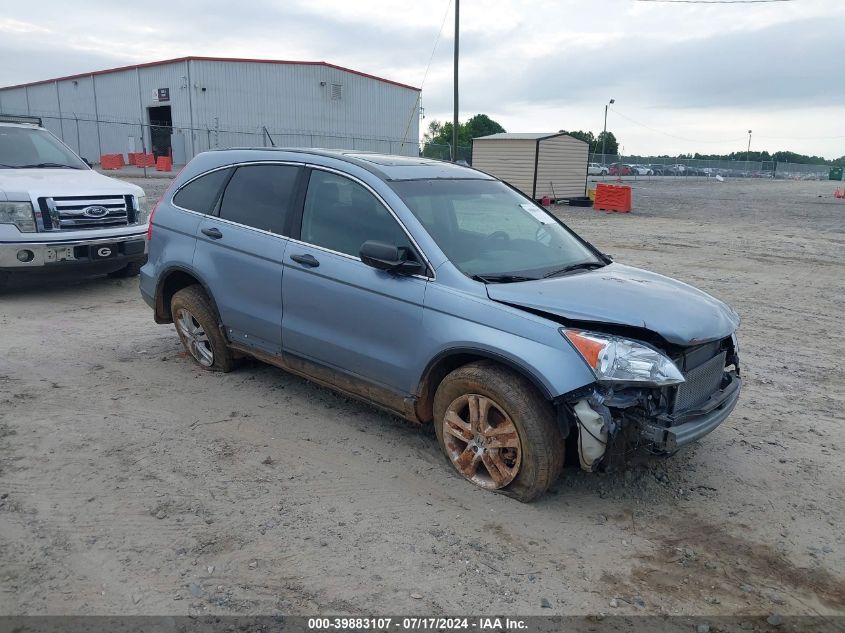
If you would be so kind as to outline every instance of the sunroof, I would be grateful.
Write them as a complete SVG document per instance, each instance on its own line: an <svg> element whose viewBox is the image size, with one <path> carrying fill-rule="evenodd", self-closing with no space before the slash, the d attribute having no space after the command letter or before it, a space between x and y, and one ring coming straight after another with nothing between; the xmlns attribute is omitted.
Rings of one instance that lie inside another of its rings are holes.
<svg viewBox="0 0 845 633"><path fill-rule="evenodd" d="M423 158L372 154L346 154L350 157L370 162L374 164L385 166L403 166L431 164L431 161Z"/></svg>

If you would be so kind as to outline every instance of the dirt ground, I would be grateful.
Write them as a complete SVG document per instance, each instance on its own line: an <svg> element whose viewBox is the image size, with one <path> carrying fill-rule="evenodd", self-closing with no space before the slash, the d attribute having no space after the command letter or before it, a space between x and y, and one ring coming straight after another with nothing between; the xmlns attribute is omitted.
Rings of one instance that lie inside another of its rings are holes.
<svg viewBox="0 0 845 633"><path fill-rule="evenodd" d="M530 506L477 489L454 473L439 452L433 434L255 361L227 375L204 373L186 359L172 326L156 326L135 281L106 278L13 291L0 300L0 614L186 614L219 613L486 614L845 614L845 466L843 291L845 275L845 203L833 200L834 183L656 179L634 183L635 212L627 216L561 206L560 217L619 261L678 277L730 302L743 317L740 345L746 387L732 418L700 443L668 459L651 459L624 473L591 476L569 467L550 493ZM157 196L167 181L137 181Z"/></svg>

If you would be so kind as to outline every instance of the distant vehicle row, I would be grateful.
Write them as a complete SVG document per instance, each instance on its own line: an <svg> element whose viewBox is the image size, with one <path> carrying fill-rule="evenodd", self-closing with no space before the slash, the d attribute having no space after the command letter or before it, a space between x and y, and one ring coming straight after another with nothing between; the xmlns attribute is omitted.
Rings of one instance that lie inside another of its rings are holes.
<svg viewBox="0 0 845 633"><path fill-rule="evenodd" d="M773 173L769 171L732 169L693 166L681 164L647 164L613 163L606 165L594 162L588 164L588 175L603 176L695 176L712 177L719 176L726 177L759 178L773 178ZM777 173L774 177L784 177L781 173Z"/></svg>

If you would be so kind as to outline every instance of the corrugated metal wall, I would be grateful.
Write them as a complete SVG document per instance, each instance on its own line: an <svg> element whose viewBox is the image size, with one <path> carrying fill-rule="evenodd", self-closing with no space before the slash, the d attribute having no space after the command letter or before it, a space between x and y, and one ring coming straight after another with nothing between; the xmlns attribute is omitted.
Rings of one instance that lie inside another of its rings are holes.
<svg viewBox="0 0 845 633"><path fill-rule="evenodd" d="M553 198L567 198L585 195L589 147L587 143L569 136L558 136L540 140L535 198L539 199L545 196Z"/></svg>
<svg viewBox="0 0 845 633"><path fill-rule="evenodd" d="M264 125L270 130L277 145L362 149L391 152L404 139L409 142L404 153L416 155L419 123L416 91L334 68L316 65L275 64L200 60L190 62L194 119L194 127L200 128L194 141L202 148L224 146L255 145ZM203 127L207 134L202 138Z"/></svg>
<svg viewBox="0 0 845 633"><path fill-rule="evenodd" d="M128 153L130 146L130 139L140 139L142 131L141 122L146 123L146 113L142 111L139 100L137 75L135 69L93 76L95 89L97 114L100 121L101 154ZM140 142L135 142L135 151L141 151Z"/></svg>
<svg viewBox="0 0 845 633"><path fill-rule="evenodd" d="M475 138L473 142L472 161L473 167L489 173L494 176L512 185L528 196L532 195L536 142L532 139L496 139L486 140Z"/></svg>
<svg viewBox="0 0 845 633"><path fill-rule="evenodd" d="M89 120L95 118L86 115L95 111L93 83L93 77L88 76L76 79L57 82L56 87L58 93L59 111L66 116L58 121L62 132L60 136L65 142L79 154L91 160L96 160L100 154L99 147L100 143L96 121Z"/></svg>
<svg viewBox="0 0 845 633"><path fill-rule="evenodd" d="M286 64L231 61L187 60L78 77L15 88L0 89L0 113L40 115L46 126L87 159L98 160L100 154L141 151L141 131L148 152L150 148L148 108L169 104L174 128L173 142L184 145L181 151L174 146L174 155L190 157L209 148L269 145L262 128L267 127L277 146L346 148L418 155L419 116L418 91L324 65ZM170 102L159 102L154 95L158 88L169 88Z"/></svg>

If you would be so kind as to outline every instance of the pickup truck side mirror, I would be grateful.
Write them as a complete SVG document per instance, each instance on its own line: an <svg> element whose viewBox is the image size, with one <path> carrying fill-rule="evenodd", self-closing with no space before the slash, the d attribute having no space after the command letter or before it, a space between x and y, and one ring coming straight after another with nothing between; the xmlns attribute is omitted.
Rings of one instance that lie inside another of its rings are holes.
<svg viewBox="0 0 845 633"><path fill-rule="evenodd" d="M423 265L414 259L409 258L409 252L404 248L378 241L367 241L361 246L359 254L363 263L376 269L408 275L422 273Z"/></svg>

